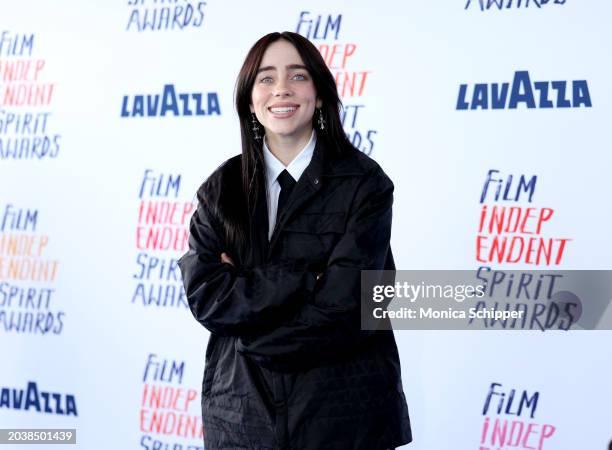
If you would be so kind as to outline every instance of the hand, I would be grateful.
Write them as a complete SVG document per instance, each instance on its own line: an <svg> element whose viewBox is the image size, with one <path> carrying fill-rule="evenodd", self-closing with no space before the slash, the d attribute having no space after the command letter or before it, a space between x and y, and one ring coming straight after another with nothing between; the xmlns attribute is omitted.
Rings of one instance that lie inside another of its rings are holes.
<svg viewBox="0 0 612 450"><path fill-rule="evenodd" d="M223 252L221 255L221 262L223 263L227 263L233 266L235 266L234 262L233 261L229 256L227 253Z"/></svg>

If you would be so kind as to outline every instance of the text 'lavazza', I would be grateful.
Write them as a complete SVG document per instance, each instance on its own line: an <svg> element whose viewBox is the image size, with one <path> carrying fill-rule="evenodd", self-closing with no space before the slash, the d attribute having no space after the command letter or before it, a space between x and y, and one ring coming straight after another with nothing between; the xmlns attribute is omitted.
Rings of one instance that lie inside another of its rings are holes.
<svg viewBox="0 0 612 450"><path fill-rule="evenodd" d="M528 109L541 108L567 108L592 107L587 80L559 81L532 81L528 71L515 71L512 82L492 83L475 83L472 88L467 84L460 84L456 106L456 110L495 109L515 109L521 104Z"/></svg>

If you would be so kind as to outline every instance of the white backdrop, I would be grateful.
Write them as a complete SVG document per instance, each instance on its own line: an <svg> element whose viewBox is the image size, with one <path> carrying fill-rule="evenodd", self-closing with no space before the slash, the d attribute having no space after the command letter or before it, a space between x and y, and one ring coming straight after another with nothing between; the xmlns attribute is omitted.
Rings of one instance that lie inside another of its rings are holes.
<svg viewBox="0 0 612 450"><path fill-rule="evenodd" d="M194 449L201 447L199 399L207 331L194 320L186 305L175 261L184 251L184 235L197 187L222 161L240 152L238 121L233 108L234 81L247 51L257 38L271 31L294 30L310 38L321 50L337 79L346 109L345 131L384 168L396 185L392 244L398 269L472 269L484 265L507 269L608 269L612 241L609 181L612 101L610 51L612 6L602 1L525 0L420 2L279 1L250 2L129 0L125 2L1 0L0 34L0 428L77 428L78 449ZM396 331L413 430L415 450L524 448L605 450L611 444L612 335L609 331L547 332ZM477 239L479 218L482 205L551 208L555 212L536 238L569 239L557 263L552 265L477 261ZM509 200L495 200L492 185L483 204L479 200L490 169L503 181L514 175ZM496 444L491 435L495 421L517 421L510 444ZM538 177L532 197L513 198L520 176ZM492 107L507 82L507 98L500 109ZM538 401L517 414L520 397ZM483 411L492 383L498 383L488 411ZM149 232L158 233L160 241L146 240ZM529 87L533 92L535 107L529 108ZM530 83L518 82L527 70ZM159 96L158 112L149 103ZM503 392L504 410L496 411ZM514 388L514 403L505 409ZM157 210L157 222L146 210Z"/></svg>

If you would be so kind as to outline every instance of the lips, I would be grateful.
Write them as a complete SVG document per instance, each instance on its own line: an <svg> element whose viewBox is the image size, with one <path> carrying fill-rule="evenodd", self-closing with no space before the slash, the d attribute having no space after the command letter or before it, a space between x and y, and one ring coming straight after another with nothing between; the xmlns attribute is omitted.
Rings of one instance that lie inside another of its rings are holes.
<svg viewBox="0 0 612 450"><path fill-rule="evenodd" d="M267 108L275 118L287 118L293 116L299 107L299 105L295 104L275 104Z"/></svg>

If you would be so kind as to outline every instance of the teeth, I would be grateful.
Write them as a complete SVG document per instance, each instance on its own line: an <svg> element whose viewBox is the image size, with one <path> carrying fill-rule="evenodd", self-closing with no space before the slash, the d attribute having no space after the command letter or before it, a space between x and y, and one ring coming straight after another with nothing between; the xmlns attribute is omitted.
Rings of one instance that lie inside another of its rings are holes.
<svg viewBox="0 0 612 450"><path fill-rule="evenodd" d="M275 108L270 108L270 111L274 113L286 113L295 111L298 108L296 107L273 107Z"/></svg>

